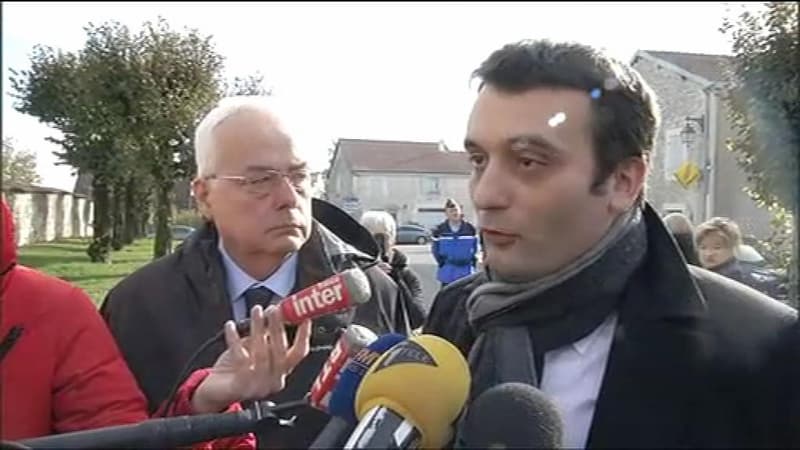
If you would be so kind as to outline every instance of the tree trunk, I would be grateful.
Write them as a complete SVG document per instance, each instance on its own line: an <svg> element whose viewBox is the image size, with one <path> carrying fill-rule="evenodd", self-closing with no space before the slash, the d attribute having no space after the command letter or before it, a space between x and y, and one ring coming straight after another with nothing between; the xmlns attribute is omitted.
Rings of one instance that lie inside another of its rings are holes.
<svg viewBox="0 0 800 450"><path fill-rule="evenodd" d="M793 241L792 256L789 270L789 304L800 310L800 192L798 192L795 201L793 216ZM797 188L800 191L800 182Z"/></svg>
<svg viewBox="0 0 800 450"><path fill-rule="evenodd" d="M172 193L172 183L159 183L157 189L156 202L156 215L155 219L156 225L156 229L154 247L154 258L158 258L171 252L171 231L172 209L171 195Z"/></svg>
<svg viewBox="0 0 800 450"><path fill-rule="evenodd" d="M129 245L133 243L139 233L139 213L138 209L142 208L144 205L137 204L136 199L136 195L137 185L132 178L125 184L125 206L124 215L125 225L123 235L123 242L125 245Z"/></svg>
<svg viewBox="0 0 800 450"><path fill-rule="evenodd" d="M110 196L109 187L101 177L94 177L92 183L94 207L93 239L86 251L92 262L111 262L111 254L112 212L110 206Z"/></svg>
<svg viewBox="0 0 800 450"><path fill-rule="evenodd" d="M138 224L137 231L137 237L140 238L147 237L147 229L149 221L149 207L141 212L138 217L137 226Z"/></svg>
<svg viewBox="0 0 800 450"><path fill-rule="evenodd" d="M114 183L112 194L110 200L111 202L113 222L112 227L112 248L116 251L121 250L125 244L124 240L125 220L125 210L127 207L124 200L124 185L120 182Z"/></svg>

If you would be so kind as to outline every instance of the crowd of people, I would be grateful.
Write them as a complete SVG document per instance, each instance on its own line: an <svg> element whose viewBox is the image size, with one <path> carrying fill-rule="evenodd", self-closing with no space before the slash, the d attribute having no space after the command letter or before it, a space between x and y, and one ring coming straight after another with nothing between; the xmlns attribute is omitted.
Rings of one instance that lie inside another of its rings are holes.
<svg viewBox="0 0 800 450"><path fill-rule="evenodd" d="M469 362L472 384L468 403L493 386L510 381L534 385L556 405L564 424L564 448L625 447L795 447L800 445L800 329L795 309L746 286L751 279L731 255L740 238L733 222L718 219L685 232L692 239L673 238L643 192L659 122L654 93L634 69L586 45L524 40L495 50L473 73L481 83L466 126L465 153L473 168L468 188L481 236L453 201L446 203L447 219L437 227L432 247L442 287L426 312L417 278L394 243L396 228L393 218L375 212L356 220L326 201L311 198L308 162L294 144L298 129L268 97L226 97L198 125L194 139L197 174L191 189L206 223L176 251L135 271L110 290L97 314L81 290L16 263L8 230L4 234L2 335L5 346L2 363L2 440L9 440L144 420L149 416L225 411L262 398L278 403L304 397L325 362L342 328L354 322L379 334L435 334L454 344ZM285 324L275 302L350 268L363 272L370 284L371 300L345 313L333 314L297 325ZM309 448L330 417L310 406L295 413L294 426L267 426L237 440L198 445L247 448ZM245 339L236 332L235 321L250 320L251 334ZM456 422L452 446L464 446L462 422ZM223 329L226 340L207 345ZM479 246L483 253L483 268L475 264ZM10 229L11 218L4 213L4 229Z"/></svg>

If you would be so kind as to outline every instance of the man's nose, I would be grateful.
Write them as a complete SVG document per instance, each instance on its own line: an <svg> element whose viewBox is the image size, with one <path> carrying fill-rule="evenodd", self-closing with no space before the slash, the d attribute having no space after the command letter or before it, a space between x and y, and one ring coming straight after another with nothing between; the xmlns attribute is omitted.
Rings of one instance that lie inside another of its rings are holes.
<svg viewBox="0 0 800 450"><path fill-rule="evenodd" d="M473 174L470 184L471 197L476 210L503 209L509 207L513 193L509 181L509 174L503 169L499 163L489 162L482 172Z"/></svg>
<svg viewBox="0 0 800 450"><path fill-rule="evenodd" d="M299 194L297 190L285 176L281 176L271 192L272 199L277 209L291 208L298 206L298 198Z"/></svg>

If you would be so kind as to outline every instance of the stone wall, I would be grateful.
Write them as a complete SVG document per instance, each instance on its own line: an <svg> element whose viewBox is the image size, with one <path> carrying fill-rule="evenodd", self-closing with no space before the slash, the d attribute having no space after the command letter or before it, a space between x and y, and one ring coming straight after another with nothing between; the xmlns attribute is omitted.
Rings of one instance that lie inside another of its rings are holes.
<svg viewBox="0 0 800 450"><path fill-rule="evenodd" d="M16 189L5 192L6 199L14 215L17 245L21 246L33 243L51 241L64 238L87 237L92 235L91 223L93 212L93 202L85 197L61 191L34 188L30 190Z"/></svg>

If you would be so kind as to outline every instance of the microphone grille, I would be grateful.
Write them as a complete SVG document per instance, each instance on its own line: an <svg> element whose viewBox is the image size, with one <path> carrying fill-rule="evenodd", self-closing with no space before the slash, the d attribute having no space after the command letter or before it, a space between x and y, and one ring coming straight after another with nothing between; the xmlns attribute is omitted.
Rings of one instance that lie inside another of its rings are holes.
<svg viewBox="0 0 800 450"><path fill-rule="evenodd" d="M522 383L504 383L489 389L483 393L471 404L463 425L463 441L467 448L560 448L563 444L563 425L557 408L541 391L530 385Z"/></svg>

